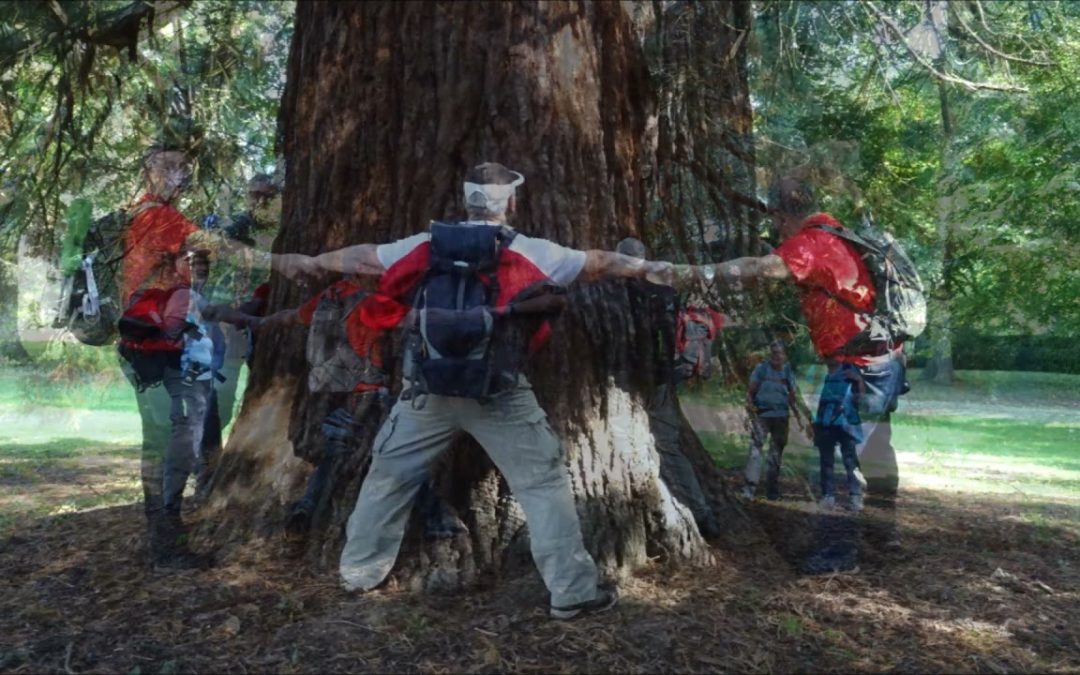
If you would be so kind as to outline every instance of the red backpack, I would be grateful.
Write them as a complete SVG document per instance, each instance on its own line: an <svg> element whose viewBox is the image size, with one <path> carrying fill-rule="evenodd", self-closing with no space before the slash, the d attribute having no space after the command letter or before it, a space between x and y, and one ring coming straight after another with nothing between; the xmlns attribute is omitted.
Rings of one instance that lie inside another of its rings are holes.
<svg viewBox="0 0 1080 675"><path fill-rule="evenodd" d="M183 338L169 338L164 331L164 318L168 301L172 295L180 287L174 287L169 289L151 288L140 290L133 294L118 323L118 328L122 344L139 351L179 351L183 349Z"/></svg>
<svg viewBox="0 0 1080 675"><path fill-rule="evenodd" d="M724 316L709 307L688 306L679 311L676 330L677 371L687 378L696 377L707 379L712 376L712 345L717 334L724 324Z"/></svg>

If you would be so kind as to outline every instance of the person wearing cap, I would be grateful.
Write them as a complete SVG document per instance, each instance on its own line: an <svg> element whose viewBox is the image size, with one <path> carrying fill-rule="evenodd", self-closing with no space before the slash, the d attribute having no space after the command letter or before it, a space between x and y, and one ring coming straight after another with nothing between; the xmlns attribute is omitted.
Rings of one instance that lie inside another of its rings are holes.
<svg viewBox="0 0 1080 675"><path fill-rule="evenodd" d="M232 420L236 405L236 394L243 366L247 364L249 368L257 335L250 327L218 321L213 329L224 339L224 355L211 395L200 454L201 461L195 497L201 500L209 490L212 480L212 470L223 443L222 431ZM218 226L225 239L254 247L259 250L269 250L280 221L280 189L270 174L258 173L248 181L246 192L246 211L226 219ZM234 307L249 319L266 315L269 296L269 270L245 265L219 264L215 266L215 274L202 294L214 305Z"/></svg>
<svg viewBox="0 0 1080 675"><path fill-rule="evenodd" d="M509 384L486 400L425 393L422 400L402 395L374 440L372 464L347 527L347 542L341 556L340 573L347 590L370 590L387 578L397 557L414 497L424 479L426 467L448 448L459 431L475 438L500 470L526 515L533 558L551 595L551 616L561 620L608 609L618 601L615 590L599 586L597 567L584 545L562 446L551 429L527 379L519 372ZM508 302L532 286L564 286L576 280L594 280L610 277L651 278L667 266L608 251L570 249L550 241L513 232L507 225L516 208L516 190L525 182L522 175L490 161L468 171L463 185L467 218L456 227L499 226L506 246L493 272L499 291L492 309L518 317ZM432 255L434 229L388 244L361 244L311 257L294 255L282 271L292 278L322 272L380 275L378 291L362 305L362 315L371 326L389 330L410 315L412 301L428 270ZM549 330L544 322L529 334L523 351L541 345Z"/></svg>

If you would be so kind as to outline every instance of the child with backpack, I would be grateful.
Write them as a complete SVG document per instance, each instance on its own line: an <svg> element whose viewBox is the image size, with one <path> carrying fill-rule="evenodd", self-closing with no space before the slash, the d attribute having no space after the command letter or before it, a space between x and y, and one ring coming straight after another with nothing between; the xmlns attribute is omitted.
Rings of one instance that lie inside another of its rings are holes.
<svg viewBox="0 0 1080 675"><path fill-rule="evenodd" d="M863 510L862 486L859 479L856 447L863 439L859 409L859 399L864 393L864 382L858 369L854 365L830 358L826 362L828 373L823 381L816 415L813 422L815 444L820 455L820 494L819 507L824 511L832 510L835 505L833 468L836 448L839 447L847 478L849 509L855 513Z"/></svg>

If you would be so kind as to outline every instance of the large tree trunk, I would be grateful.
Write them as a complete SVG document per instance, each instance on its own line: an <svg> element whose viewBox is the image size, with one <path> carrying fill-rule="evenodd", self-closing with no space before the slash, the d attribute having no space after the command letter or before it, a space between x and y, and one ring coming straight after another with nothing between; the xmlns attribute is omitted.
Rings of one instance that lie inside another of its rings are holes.
<svg viewBox="0 0 1080 675"><path fill-rule="evenodd" d="M453 219L462 216L461 181L467 167L486 160L501 162L527 176L514 225L521 231L577 248L612 248L622 236L649 236L646 218L648 191L642 171L651 164L653 99L638 37L622 3L386 3L300 3L281 119L287 174L279 250L313 254L353 243L391 241L425 229L430 219ZM659 479L658 459L644 407L655 354L648 318L629 310L625 285L606 282L572 288L570 308L556 324L553 340L531 366L529 376L556 432L563 438L587 547L608 570L628 570L655 556L702 563L712 559L687 508L675 500ZM263 336L242 412L220 462L206 520L217 524L211 540L222 546L273 533L281 526L287 504L298 496L311 467L297 457L286 436L291 407L305 404L303 331ZM438 474L437 487L461 515L470 532L451 540L425 543L411 527L394 574L417 584L437 574L460 586L528 558L522 515L490 461L469 438L453 446ZM342 543L342 528L358 493L365 461L358 454L337 480L326 528L312 534L306 553L313 560L333 566ZM729 504L694 433L685 426L686 449L720 509ZM273 281L272 303L276 308L294 306L311 294L278 278ZM631 372L625 389L614 385L615 374Z"/></svg>

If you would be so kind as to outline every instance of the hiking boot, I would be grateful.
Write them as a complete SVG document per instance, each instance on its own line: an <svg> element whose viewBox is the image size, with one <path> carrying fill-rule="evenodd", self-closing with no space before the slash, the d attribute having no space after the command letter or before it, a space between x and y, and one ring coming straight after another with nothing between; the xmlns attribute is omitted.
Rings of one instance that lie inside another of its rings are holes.
<svg viewBox="0 0 1080 675"><path fill-rule="evenodd" d="M449 539L461 534L466 533L468 529L458 516L448 509L446 509L424 519L424 533L427 538L436 539Z"/></svg>
<svg viewBox="0 0 1080 675"><path fill-rule="evenodd" d="M778 501L781 499L781 495L778 482L772 481L766 482L766 499L770 501Z"/></svg>
<svg viewBox="0 0 1080 675"><path fill-rule="evenodd" d="M821 498L818 503L818 509L821 511L828 512L832 511L835 507L835 500L834 496L830 495L826 495Z"/></svg>
<svg viewBox="0 0 1080 675"><path fill-rule="evenodd" d="M307 502L301 501L297 501L293 506L286 522L286 532L291 535L297 536L301 536L307 533L310 528L313 509Z"/></svg>
<svg viewBox="0 0 1080 675"><path fill-rule="evenodd" d="M187 570L207 570L211 565L209 558L191 551L184 547L179 547L169 551L158 551L154 553L153 567L156 572L169 572Z"/></svg>
<svg viewBox="0 0 1080 675"><path fill-rule="evenodd" d="M888 536L885 539L880 548L885 552L891 554L898 554L903 553L904 549L902 541L900 538L898 533L894 531Z"/></svg>
<svg viewBox="0 0 1080 675"><path fill-rule="evenodd" d="M550 617L559 620L571 620L585 615L601 613L610 609L616 605L618 600L618 594L616 588L597 588L597 595L593 600L564 607L550 607Z"/></svg>
<svg viewBox="0 0 1080 675"><path fill-rule="evenodd" d="M868 485L867 481L860 468L856 467L854 470L853 475L856 481L861 487L861 489L865 491Z"/></svg>
<svg viewBox="0 0 1080 675"><path fill-rule="evenodd" d="M699 531L703 538L710 540L714 540L720 538L722 534L721 528L715 517L711 515L696 521Z"/></svg>
<svg viewBox="0 0 1080 675"><path fill-rule="evenodd" d="M863 496L860 494L858 495L850 495L848 509L854 513L862 512L864 508Z"/></svg>
<svg viewBox="0 0 1080 675"><path fill-rule="evenodd" d="M756 486L748 483L742 489L740 495L744 500L749 501L753 501L755 494L755 490Z"/></svg>

